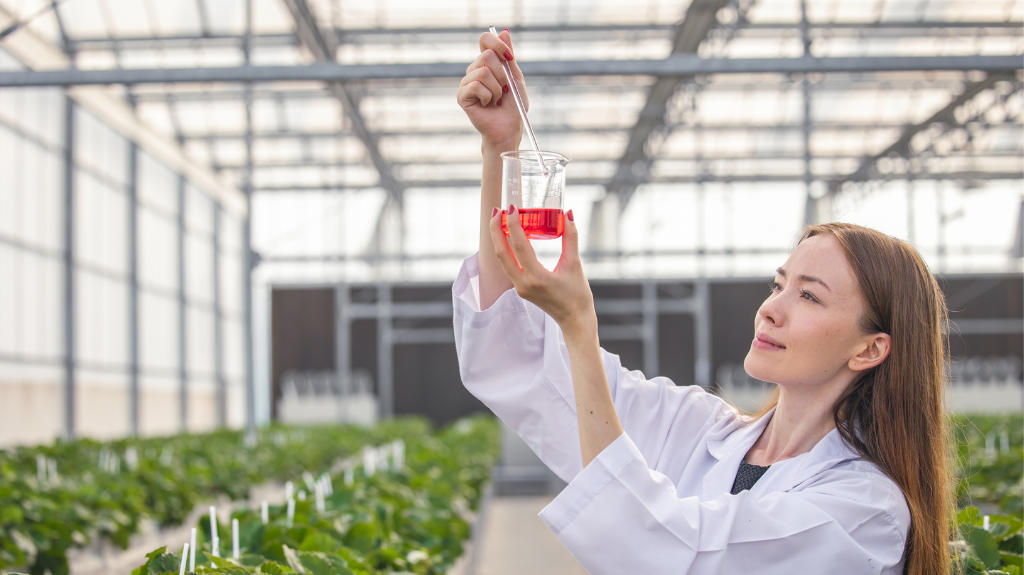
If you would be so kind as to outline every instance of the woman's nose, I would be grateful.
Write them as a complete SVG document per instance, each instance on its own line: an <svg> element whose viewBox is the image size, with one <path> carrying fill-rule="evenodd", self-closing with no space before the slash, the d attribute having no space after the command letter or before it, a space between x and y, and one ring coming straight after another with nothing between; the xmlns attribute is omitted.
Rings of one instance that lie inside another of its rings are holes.
<svg viewBox="0 0 1024 575"><path fill-rule="evenodd" d="M766 321L777 327L782 325L784 319L784 315L779 296L776 295L767 299L760 307L758 311L758 316L764 321Z"/></svg>

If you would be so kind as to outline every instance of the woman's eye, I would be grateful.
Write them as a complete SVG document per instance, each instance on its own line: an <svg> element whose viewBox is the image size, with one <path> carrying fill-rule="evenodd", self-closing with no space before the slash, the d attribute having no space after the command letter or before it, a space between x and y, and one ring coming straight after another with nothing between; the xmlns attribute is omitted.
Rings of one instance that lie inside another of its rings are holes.
<svg viewBox="0 0 1024 575"><path fill-rule="evenodd" d="M817 299L809 292L805 290L801 290L801 297L808 300L808 301L817 302Z"/></svg>
<svg viewBox="0 0 1024 575"><path fill-rule="evenodd" d="M782 291L782 286L777 282L773 281L769 283L769 287L770 291L774 292L777 291Z"/></svg>

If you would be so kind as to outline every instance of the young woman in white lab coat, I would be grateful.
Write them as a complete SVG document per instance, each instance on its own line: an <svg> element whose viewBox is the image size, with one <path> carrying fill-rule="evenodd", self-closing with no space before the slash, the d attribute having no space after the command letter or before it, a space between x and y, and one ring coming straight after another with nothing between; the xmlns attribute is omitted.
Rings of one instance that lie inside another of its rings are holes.
<svg viewBox="0 0 1024 575"><path fill-rule="evenodd" d="M617 357L600 348L593 298L580 261L573 213L568 211L560 261L550 273L538 261L521 228L516 209L508 207L508 239L500 228L501 152L518 149L523 130L514 104L502 105L508 86L499 57L509 61L525 94L508 30L480 37L481 55L470 65L456 98L482 136L483 163L480 252L466 261L454 285L454 322L461 373L465 386L517 432L569 486L539 515L585 568L595 574L831 573L932 575L949 573L949 482L943 409L944 301L935 281L917 252L903 242L859 226L832 224L809 228L771 282L769 294L754 318L754 337L743 367L752 377L777 384L777 390L762 411L749 417L697 386L676 387L670 380L622 368Z"/></svg>

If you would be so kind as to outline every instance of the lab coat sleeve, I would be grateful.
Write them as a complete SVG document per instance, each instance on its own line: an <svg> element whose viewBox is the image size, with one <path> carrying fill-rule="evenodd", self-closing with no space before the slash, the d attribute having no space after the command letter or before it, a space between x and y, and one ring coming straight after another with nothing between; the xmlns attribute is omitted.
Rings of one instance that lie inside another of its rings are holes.
<svg viewBox="0 0 1024 575"><path fill-rule="evenodd" d="M556 322L535 305L520 298L511 288L486 310L480 309L478 291L478 255L466 260L453 287L454 325L461 377L466 388L520 435L543 462L565 481L571 481L582 468L579 434L568 354L561 332ZM677 387L666 378L646 379L641 372L624 370L617 356L602 349L602 360L620 422L649 462L657 462L669 441L673 457L686 459L702 445L700 440L717 421L737 416L721 399L707 393L698 386Z"/></svg>
<svg viewBox="0 0 1024 575"><path fill-rule="evenodd" d="M899 573L906 534L893 519L889 509L902 503L902 496L891 492L896 487L862 474L834 471L829 478L798 491L768 493L759 499L749 491L702 502L696 497L678 497L671 481L651 468L625 432L591 462L539 516L592 575L639 573L649 575L757 572L761 574L814 573L874 574ZM867 491L883 495L867 501L858 495Z"/></svg>

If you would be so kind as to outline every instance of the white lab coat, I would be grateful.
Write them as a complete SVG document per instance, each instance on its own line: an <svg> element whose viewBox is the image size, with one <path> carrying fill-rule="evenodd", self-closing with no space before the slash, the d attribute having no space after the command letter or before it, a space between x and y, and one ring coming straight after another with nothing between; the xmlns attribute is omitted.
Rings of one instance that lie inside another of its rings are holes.
<svg viewBox="0 0 1024 575"><path fill-rule="evenodd" d="M625 432L583 470L568 354L558 325L541 310L509 289L488 310L479 310L477 255L467 259L453 287L454 325L461 375L466 388L513 428L548 466L569 484L539 516L591 574L789 574L796 573L901 574L904 566L902 557L911 516L900 489L875 466L861 459L833 430L808 453L774 464L748 492L729 494L741 461L762 432L770 416L749 424L722 400L697 386L678 387L665 378L646 379L641 372L622 369L617 356L601 350L614 404Z"/></svg>

